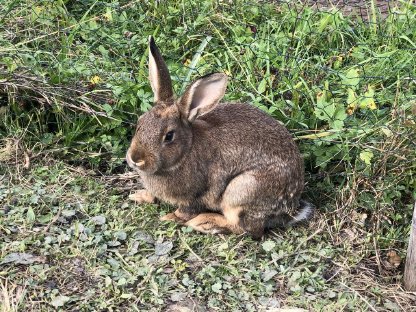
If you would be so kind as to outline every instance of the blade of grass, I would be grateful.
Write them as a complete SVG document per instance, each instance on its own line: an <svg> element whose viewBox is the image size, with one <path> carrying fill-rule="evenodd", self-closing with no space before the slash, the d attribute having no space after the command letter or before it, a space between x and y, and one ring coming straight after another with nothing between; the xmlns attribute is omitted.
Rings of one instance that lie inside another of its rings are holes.
<svg viewBox="0 0 416 312"><path fill-rule="evenodd" d="M190 80L192 74L195 70L196 66L199 61L201 57L202 53L212 38L211 36L207 36L201 43L193 57L191 63L190 63L188 72L186 77L185 80L186 83L184 84L183 85L181 89L181 93L183 93L187 85L187 84Z"/></svg>
<svg viewBox="0 0 416 312"><path fill-rule="evenodd" d="M376 35L377 32L377 26L378 28L377 19L377 13L376 9L375 0L371 0L370 4L371 6L371 21L373 26L373 30Z"/></svg>

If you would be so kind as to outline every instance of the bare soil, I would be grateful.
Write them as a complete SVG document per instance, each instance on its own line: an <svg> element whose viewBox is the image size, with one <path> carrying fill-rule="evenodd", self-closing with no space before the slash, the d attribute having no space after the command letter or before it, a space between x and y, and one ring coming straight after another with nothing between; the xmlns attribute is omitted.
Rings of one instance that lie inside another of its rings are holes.
<svg viewBox="0 0 416 312"><path fill-rule="evenodd" d="M301 2L309 5L314 8L318 10L326 10L334 8L340 9L345 15L354 15L360 17L364 20L368 20L371 13L371 6L372 1L368 0L319 0L315 1L307 0L301 1ZM380 17L384 17L396 7L399 5L399 1L379 0L380 1L375 0L374 2L377 9L380 13Z"/></svg>

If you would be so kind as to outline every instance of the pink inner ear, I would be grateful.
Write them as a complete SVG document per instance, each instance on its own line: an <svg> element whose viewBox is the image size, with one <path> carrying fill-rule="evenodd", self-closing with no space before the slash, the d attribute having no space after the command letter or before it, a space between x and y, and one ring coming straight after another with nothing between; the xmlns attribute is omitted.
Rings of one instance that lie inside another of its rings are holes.
<svg viewBox="0 0 416 312"><path fill-rule="evenodd" d="M160 90L160 87L158 79L157 65L153 56L149 50L149 78L151 86L155 96L155 101L159 100L158 99L158 94Z"/></svg>
<svg viewBox="0 0 416 312"><path fill-rule="evenodd" d="M190 106L190 110L191 110L197 107L211 106L219 102L224 95L225 91L225 88L227 81L226 79L221 79L222 77L218 79L206 81L202 80L194 87L194 91L192 97L192 101Z"/></svg>

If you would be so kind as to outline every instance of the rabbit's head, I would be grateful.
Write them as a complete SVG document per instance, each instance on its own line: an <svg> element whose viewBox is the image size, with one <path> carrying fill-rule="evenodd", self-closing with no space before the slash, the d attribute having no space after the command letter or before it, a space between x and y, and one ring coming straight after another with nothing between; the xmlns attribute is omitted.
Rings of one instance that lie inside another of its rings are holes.
<svg viewBox="0 0 416 312"><path fill-rule="evenodd" d="M167 171L175 167L187 153L191 152L193 137L192 125L199 117L210 111L217 105L224 95L227 83L227 75L220 73L211 74L197 80L190 85L179 99L175 99L173 92L171 80L168 69L152 37L149 37L149 77L154 96L154 105L152 109L141 116L138 121L137 128L126 156L127 162L131 168L151 174L161 171Z"/></svg>

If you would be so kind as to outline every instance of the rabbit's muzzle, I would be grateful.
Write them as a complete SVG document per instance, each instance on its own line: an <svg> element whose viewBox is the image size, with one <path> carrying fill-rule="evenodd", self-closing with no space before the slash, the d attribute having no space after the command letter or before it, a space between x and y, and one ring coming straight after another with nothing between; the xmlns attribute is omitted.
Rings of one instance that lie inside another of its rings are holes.
<svg viewBox="0 0 416 312"><path fill-rule="evenodd" d="M148 160L147 162L145 156L143 153L137 152L133 152L132 153L131 148L129 148L126 155L126 160L129 166L133 169L137 169L141 170L145 169L146 166L149 165Z"/></svg>

